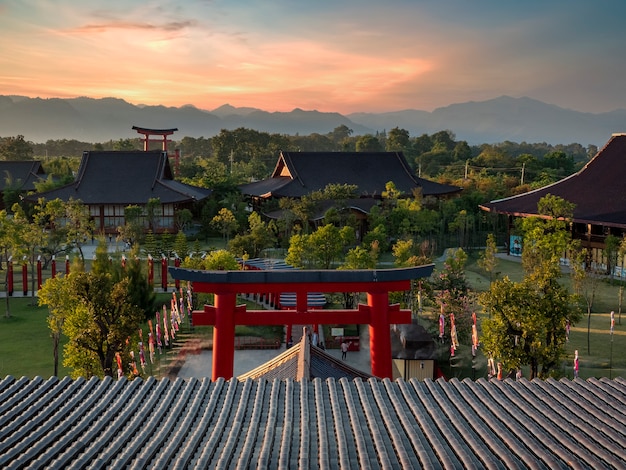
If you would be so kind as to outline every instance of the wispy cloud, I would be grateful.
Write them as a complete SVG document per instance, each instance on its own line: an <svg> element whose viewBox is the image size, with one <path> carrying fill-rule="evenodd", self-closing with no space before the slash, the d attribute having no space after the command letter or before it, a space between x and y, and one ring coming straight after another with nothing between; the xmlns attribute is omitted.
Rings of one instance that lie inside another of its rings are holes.
<svg viewBox="0 0 626 470"><path fill-rule="evenodd" d="M78 34L87 33L98 33L107 32L113 30L125 30L130 31L134 30L147 31L157 31L174 32L189 29L197 26L197 21L191 20L185 21L175 21L158 24L153 23L141 22L116 21L107 23L89 24L65 30L65 32Z"/></svg>

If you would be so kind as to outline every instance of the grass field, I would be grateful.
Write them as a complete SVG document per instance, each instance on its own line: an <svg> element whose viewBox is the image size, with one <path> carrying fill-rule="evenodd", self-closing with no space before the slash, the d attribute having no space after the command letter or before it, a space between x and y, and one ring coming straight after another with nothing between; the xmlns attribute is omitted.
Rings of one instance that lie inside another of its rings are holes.
<svg viewBox="0 0 626 470"><path fill-rule="evenodd" d="M585 315L579 324L572 327L570 341L567 346L567 355L561 369L563 376L572 377L572 367L574 350L578 349L580 358L580 377L626 377L626 314L620 325L618 321L618 302L619 288L617 284L603 281L598 288L590 321L589 354L587 348L587 316ZM0 299L0 378L7 375L32 377L39 376L46 378L52 376L54 372L52 342L46 320L48 313L46 307L33 307L31 298L10 298L11 317L5 317L6 299ZM462 345L453 361L448 361L446 376L471 377L485 376L486 360L480 353L474 363L470 354L470 347ZM469 259L466 274L470 285L477 290L488 289L489 281L477 266L475 260ZM520 262L502 259L498 263L499 276L508 275L512 280L519 281L522 277ZM147 372L159 375L162 367L171 359L163 355ZM614 335L609 335L609 313L612 309L616 312L616 325ZM62 357L59 366L59 376L69 375L69 371L62 367ZM161 294L163 301L169 302L170 294ZM434 315L429 309L425 309L424 316ZM443 355L447 346L442 346ZM564 275L564 283L569 279ZM445 369L447 358L443 363Z"/></svg>

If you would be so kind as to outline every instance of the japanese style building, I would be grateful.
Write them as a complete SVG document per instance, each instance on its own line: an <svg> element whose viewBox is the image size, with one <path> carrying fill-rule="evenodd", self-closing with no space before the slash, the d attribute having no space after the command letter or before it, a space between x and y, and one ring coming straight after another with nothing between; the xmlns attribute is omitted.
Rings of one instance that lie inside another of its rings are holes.
<svg viewBox="0 0 626 470"><path fill-rule="evenodd" d="M626 134L621 133L613 135L601 150L578 172L550 185L526 193L480 205L483 210L508 216L510 232L516 217L538 216L537 205L540 199L547 195L557 196L575 205L571 230L573 238L581 240L583 245L591 251L592 259L601 264L605 238L610 234L622 238L626 231ZM509 249L513 248L512 242Z"/></svg>
<svg viewBox="0 0 626 470"><path fill-rule="evenodd" d="M289 152L281 151L277 162L270 178L240 186L242 193L251 198L253 207L257 209L262 201L272 198L300 198L313 192L322 190L330 184L338 184L357 185L358 197L344 202L346 206L360 219L365 219L372 207L379 202L388 182L392 182L403 197L411 197L416 191L420 191L426 205L438 199L451 196L460 192L462 188L433 182L414 175L402 152ZM322 218L329 206L321 204L318 214L314 215L312 222ZM278 218L281 214L275 213L266 216Z"/></svg>
<svg viewBox="0 0 626 470"><path fill-rule="evenodd" d="M24 195L28 192L36 191L35 182L46 180L47 176L44 171L40 161L0 161L0 196L0 209L5 209L4 202L4 192L7 190L15 190Z"/></svg>
<svg viewBox="0 0 626 470"><path fill-rule="evenodd" d="M152 199L159 199L161 206L155 220L154 232L175 231L175 215L178 210L191 207L209 196L212 190L193 186L174 180L173 174L166 151L84 151L75 182L50 191L29 196L27 200L34 202L41 197L51 200L58 198L65 201L72 199L80 200L89 207L91 217L95 220L97 233L113 234L117 232L117 227L124 225L124 209L129 205L145 206Z"/></svg>

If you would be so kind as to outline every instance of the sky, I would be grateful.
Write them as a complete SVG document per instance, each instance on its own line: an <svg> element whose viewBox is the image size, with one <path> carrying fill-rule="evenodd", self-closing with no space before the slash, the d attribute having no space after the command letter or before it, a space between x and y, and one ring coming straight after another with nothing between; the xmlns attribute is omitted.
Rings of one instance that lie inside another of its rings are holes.
<svg viewBox="0 0 626 470"><path fill-rule="evenodd" d="M490 0L152 0L0 0L0 94L47 98L116 97L134 104L181 106L189 104L208 111L225 104L275 111L290 111L295 108L347 114L355 112L388 112L408 109L431 110L451 104L492 99L503 95L533 98L568 109L596 113L626 108L626 27L626 2L622 0L534 0L514 1Z"/></svg>

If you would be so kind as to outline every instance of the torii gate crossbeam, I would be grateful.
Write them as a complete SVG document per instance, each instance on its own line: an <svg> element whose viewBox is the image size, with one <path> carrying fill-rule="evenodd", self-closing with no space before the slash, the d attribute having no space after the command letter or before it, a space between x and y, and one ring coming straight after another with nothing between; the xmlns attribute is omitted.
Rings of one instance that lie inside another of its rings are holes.
<svg viewBox="0 0 626 470"><path fill-rule="evenodd" d="M326 270L316 271L294 270L220 271L202 271L170 266L169 271L173 279L193 282L193 291L215 294L215 306L205 305L204 309L193 312L193 325L214 325L212 377L215 382L219 377L228 378L233 377L235 325L342 324L369 324L372 375L384 378L392 378L390 324L411 323L411 310L400 310L399 305L389 305L389 292L410 290L412 280L430 276L434 268L432 264L418 267L376 270ZM368 305L360 304L356 310L308 310L307 300L309 292L366 292ZM245 305L236 306L236 294L263 293L296 292L296 308L292 310L247 310Z"/></svg>

